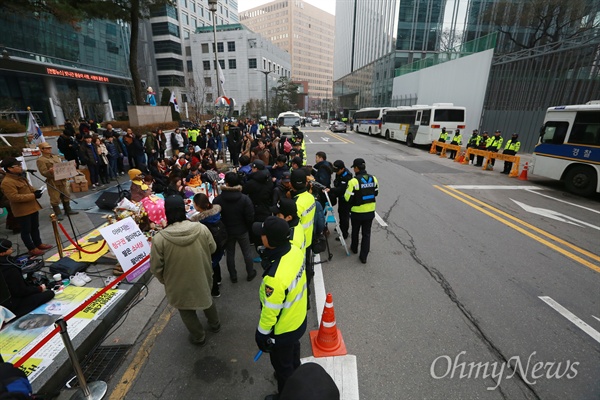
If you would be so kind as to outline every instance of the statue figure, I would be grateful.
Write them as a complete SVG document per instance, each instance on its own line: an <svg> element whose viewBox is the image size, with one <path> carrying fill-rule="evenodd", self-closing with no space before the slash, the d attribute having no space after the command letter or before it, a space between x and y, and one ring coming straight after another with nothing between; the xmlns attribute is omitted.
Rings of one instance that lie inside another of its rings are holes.
<svg viewBox="0 0 600 400"><path fill-rule="evenodd" d="M152 88L153 87L149 87L147 88L146 103L149 104L151 106L156 106L157 104L155 98L155 93Z"/></svg>

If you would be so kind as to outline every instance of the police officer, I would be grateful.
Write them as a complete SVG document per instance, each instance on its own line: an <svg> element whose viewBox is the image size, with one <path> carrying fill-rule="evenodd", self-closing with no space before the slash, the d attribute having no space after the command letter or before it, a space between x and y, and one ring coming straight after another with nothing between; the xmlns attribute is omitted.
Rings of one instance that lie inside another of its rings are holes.
<svg viewBox="0 0 600 400"><path fill-rule="evenodd" d="M487 130L486 132L485 130L479 140L477 148L480 150L487 150L488 144L490 140ZM478 155L477 156L477 161L475 165L475 166L479 166L479 167L483 165L484 156Z"/></svg>
<svg viewBox="0 0 600 400"><path fill-rule="evenodd" d="M448 138L448 134L446 130L446 127L443 127L439 137L438 140L438 142L445 143ZM437 155L440 155L441 151L441 147L439 146L437 146Z"/></svg>
<svg viewBox="0 0 600 400"><path fill-rule="evenodd" d="M454 145L459 145L459 147L462 143L462 137L461 133L459 129L455 129L455 134L451 141L451 144ZM456 150L450 150L450 154L449 159L455 159L456 154Z"/></svg>
<svg viewBox="0 0 600 400"><path fill-rule="evenodd" d="M72 210L70 206L70 200L68 196L69 190L67 182L67 179L54 180L54 165L62 163L62 159L57 155L52 154L52 148L50 144L43 142L38 145L42 153L36 162L37 167L41 175L45 176L48 187L48 192L50 199L50 203L54 213L60 221L62 218L61 210L59 207L59 202L62 202L65 214L70 215L75 215L79 213Z"/></svg>
<svg viewBox="0 0 600 400"><path fill-rule="evenodd" d="M344 197L351 205L351 222L352 226L351 249L354 254L358 254L359 234L362 229L361 247L359 256L361 263L366 264L368 254L370 250L370 239L372 222L375 216L376 200L378 193L378 182L376 177L367 173L366 169L365 160L361 158L358 158L353 161L352 167L356 176L349 181Z"/></svg>
<svg viewBox="0 0 600 400"><path fill-rule="evenodd" d="M296 143L300 143L301 149L303 154L302 155L303 165L307 165L306 148L303 131L302 133L297 126L293 126L292 129L293 142Z"/></svg>
<svg viewBox="0 0 600 400"><path fill-rule="evenodd" d="M493 152L497 152L502 148L503 140L500 130L496 130L494 134L488 141L487 150ZM492 168L495 164L495 158L491 158L491 162Z"/></svg>
<svg viewBox="0 0 600 400"><path fill-rule="evenodd" d="M472 135L469 139L468 143L467 144L467 148L474 148L476 149L478 147L480 138L478 134L478 130L477 129L473 130ZM471 165L472 164L475 156L474 154L470 154L469 157Z"/></svg>
<svg viewBox="0 0 600 400"><path fill-rule="evenodd" d="M306 172L301 168L292 171L290 178L292 185L292 194L298 210L298 218L300 218L300 224L304 230L304 245L306 249L306 275L309 286L314 274L312 259L312 252L310 248L312 243L315 219L315 212L317 208L315 197L309 193L306 187Z"/></svg>
<svg viewBox="0 0 600 400"><path fill-rule="evenodd" d="M511 139L505 143L505 148L502 154L512 155L516 155L520 148L520 142L518 139L518 134L513 132ZM504 174L510 174L512 167L513 163L505 160L504 164L504 168L502 172Z"/></svg>
<svg viewBox="0 0 600 400"><path fill-rule="evenodd" d="M353 176L345 167L343 160L336 160L333 165L335 174L334 185L330 192L338 199L338 210L340 229L344 238L347 239L349 235L350 217L350 211L351 205L345 200L344 195L349 182ZM337 238L335 239L338 241L341 239Z"/></svg>
<svg viewBox="0 0 600 400"><path fill-rule="evenodd" d="M304 230L300 222L297 211L297 207L294 200L286 198L280 198L277 202L275 206L271 207L272 214L286 221L290 229L289 236L290 243L300 249L304 254L305 250L305 235Z"/></svg>
<svg viewBox="0 0 600 400"><path fill-rule="evenodd" d="M265 269L259 292L261 307L260 319L255 335L255 340L260 350L270 354L271 363L274 368L277 381L278 393L281 393L287 380L300 365L300 340L306 330L307 320L307 281L304 266L304 257L301 250L290 244L288 237L289 227L285 220L271 215L262 223L254 223L253 228L254 233L261 237L262 242L266 249L263 254L263 265ZM271 400L278 399L279 394L266 396L264 400Z"/></svg>

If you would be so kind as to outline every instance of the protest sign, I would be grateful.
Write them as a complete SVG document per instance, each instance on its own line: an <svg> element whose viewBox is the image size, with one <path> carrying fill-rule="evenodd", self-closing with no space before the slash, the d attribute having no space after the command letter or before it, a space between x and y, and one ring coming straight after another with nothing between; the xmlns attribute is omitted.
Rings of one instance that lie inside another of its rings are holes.
<svg viewBox="0 0 600 400"><path fill-rule="evenodd" d="M76 162L73 160L70 161L68 161L54 164L53 166L54 176L54 180L61 180L70 178L79 174L76 167Z"/></svg>

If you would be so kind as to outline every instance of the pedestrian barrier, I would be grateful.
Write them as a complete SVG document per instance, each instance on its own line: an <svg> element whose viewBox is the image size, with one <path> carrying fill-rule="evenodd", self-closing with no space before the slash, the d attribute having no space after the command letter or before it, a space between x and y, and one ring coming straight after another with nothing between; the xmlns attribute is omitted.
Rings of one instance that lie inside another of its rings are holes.
<svg viewBox="0 0 600 400"><path fill-rule="evenodd" d="M445 143L437 141L433 141L430 149L430 153L433 154L437 154L437 147L441 147L441 150L439 155L441 159L442 158L446 156L446 150L448 149L457 151L457 153L461 151L462 149L460 145L451 144L449 143Z"/></svg>
<svg viewBox="0 0 600 400"><path fill-rule="evenodd" d="M335 317L335 315L331 293L328 293L327 295L320 326L318 330L314 330L310 332L310 336L314 357L325 357L346 355L347 351L341 332L337 327Z"/></svg>
<svg viewBox="0 0 600 400"><path fill-rule="evenodd" d="M462 164L469 164L469 155L474 155L483 156L485 159L482 167L483 171L488 169L488 164L491 159L495 159L503 161L511 162L513 163L512 168L509 174L509 177L518 177L519 173L520 157L515 155L511 155L494 152L472 148L467 148Z"/></svg>

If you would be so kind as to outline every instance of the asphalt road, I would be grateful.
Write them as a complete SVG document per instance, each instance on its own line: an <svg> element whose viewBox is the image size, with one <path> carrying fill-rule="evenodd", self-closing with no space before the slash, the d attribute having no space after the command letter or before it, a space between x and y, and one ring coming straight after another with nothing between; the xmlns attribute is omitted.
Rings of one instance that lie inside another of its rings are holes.
<svg viewBox="0 0 600 400"><path fill-rule="evenodd" d="M355 157L364 157L368 172L376 175L381 186L376 208L382 222L374 222L371 251L367 265L361 264L356 255L346 256L338 242L330 240L334 258L322 266L325 287L333 296L337 322L350 354L356 355L361 399L599 399L600 395L600 197L585 199L564 193L560 185L545 181L522 181L500 174L502 161L492 172L437 157L424 150L352 133L333 134L322 128L305 128L309 164L317 151L325 151L330 161L341 159L349 166ZM259 279L231 284L225 271L221 298L216 300L224 329L217 334L208 334L208 345L200 349L187 343L187 333L177 313L163 304L148 326L148 339L129 356L118 374L140 371L133 378L109 382L111 398L137 399L261 399L276 388L267 356L254 363L254 333L259 313L258 293ZM317 306L309 312L309 329L317 329ZM301 356L311 356L310 345L305 334Z"/></svg>

